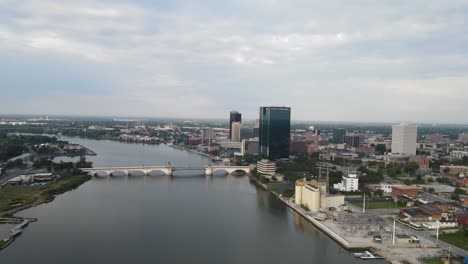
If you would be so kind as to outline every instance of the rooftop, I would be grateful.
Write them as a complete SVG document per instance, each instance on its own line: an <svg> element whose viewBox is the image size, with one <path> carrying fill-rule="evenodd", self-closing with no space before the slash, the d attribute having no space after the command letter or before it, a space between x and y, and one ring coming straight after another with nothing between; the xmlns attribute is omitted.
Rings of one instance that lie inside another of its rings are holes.
<svg viewBox="0 0 468 264"><path fill-rule="evenodd" d="M413 186L407 186L403 185L401 186L396 186L392 187L395 189L408 190L416 190L414 189L420 190L420 188Z"/></svg>

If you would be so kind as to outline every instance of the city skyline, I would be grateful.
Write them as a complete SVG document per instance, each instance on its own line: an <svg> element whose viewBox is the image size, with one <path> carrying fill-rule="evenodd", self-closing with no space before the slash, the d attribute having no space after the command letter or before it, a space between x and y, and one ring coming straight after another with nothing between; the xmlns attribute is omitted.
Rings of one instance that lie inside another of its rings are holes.
<svg viewBox="0 0 468 264"><path fill-rule="evenodd" d="M5 100L0 107L0 114L25 114L99 116L129 116L183 118L222 118L228 110L239 109L246 119L255 119L258 106L264 105L287 105L294 109L292 120L344 121L396 123L405 120L415 123L468 123L463 111L468 102L468 93L466 19L468 4L464 1L451 1L440 4L436 1L402 1L398 3L364 1L354 7L342 1L318 2L236 1L219 3L215 1L196 4L190 2L108 1L59 2L55 1L4 1L0 2L0 68L4 74L0 86Z"/></svg>

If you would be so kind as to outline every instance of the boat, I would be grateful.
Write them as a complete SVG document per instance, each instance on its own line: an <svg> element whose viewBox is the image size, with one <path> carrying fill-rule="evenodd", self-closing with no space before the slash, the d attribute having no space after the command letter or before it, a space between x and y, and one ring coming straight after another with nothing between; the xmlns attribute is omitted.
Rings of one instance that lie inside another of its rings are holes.
<svg viewBox="0 0 468 264"><path fill-rule="evenodd" d="M22 229L18 228L12 228L10 231L10 238L13 238L21 234L22 233Z"/></svg>

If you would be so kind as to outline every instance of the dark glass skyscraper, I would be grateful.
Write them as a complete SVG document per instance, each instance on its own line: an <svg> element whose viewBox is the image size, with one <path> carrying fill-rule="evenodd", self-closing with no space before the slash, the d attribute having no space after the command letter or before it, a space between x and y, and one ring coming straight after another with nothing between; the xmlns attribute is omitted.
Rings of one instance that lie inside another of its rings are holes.
<svg viewBox="0 0 468 264"><path fill-rule="evenodd" d="M291 108L287 107L260 107L260 124L259 135L260 155L271 160L283 158L289 158L290 128Z"/></svg>
<svg viewBox="0 0 468 264"><path fill-rule="evenodd" d="M233 138L232 137L232 123L235 122L241 122L241 113L240 113L236 111L231 111L230 114L229 132L229 139Z"/></svg>
<svg viewBox="0 0 468 264"><path fill-rule="evenodd" d="M346 129L342 128L337 128L333 129L333 139L334 143L335 143L339 144L344 143L344 136L346 135L347 131Z"/></svg>

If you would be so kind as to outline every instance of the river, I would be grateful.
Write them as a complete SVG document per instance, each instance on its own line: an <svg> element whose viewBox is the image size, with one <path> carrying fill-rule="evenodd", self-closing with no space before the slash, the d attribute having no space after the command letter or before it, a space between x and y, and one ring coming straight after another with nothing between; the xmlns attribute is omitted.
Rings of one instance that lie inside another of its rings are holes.
<svg viewBox="0 0 468 264"><path fill-rule="evenodd" d="M74 190L58 196L54 201L17 213L23 217L34 217L40 219L24 230L23 234L8 247L0 252L0 263L46 263L50 264L99 263L289 263L363 263L338 245L268 192L257 188L248 177L216 174L212 177L206 177L200 172L175 172L173 177L162 176L96 177ZM63 137L60 139L80 144L96 152L97 156L86 157L95 166L123 166L164 165L169 161L175 166L204 166L210 162L207 157L162 145L125 144L113 141L100 141L87 139Z"/></svg>

